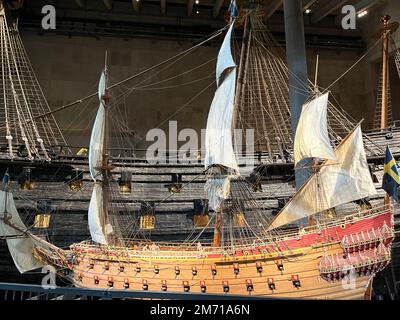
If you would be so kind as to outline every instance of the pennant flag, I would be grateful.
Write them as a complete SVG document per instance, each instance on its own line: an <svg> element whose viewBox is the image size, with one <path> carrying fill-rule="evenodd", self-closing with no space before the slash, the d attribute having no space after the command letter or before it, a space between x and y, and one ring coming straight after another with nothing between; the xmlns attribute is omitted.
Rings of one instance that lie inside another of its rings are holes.
<svg viewBox="0 0 400 320"><path fill-rule="evenodd" d="M232 0L229 6L228 10L230 14L231 19L235 19L238 15L238 10L236 5L236 1L234 0Z"/></svg>
<svg viewBox="0 0 400 320"><path fill-rule="evenodd" d="M5 184L9 184L9 169L7 168L6 172L3 177L2 182Z"/></svg>
<svg viewBox="0 0 400 320"><path fill-rule="evenodd" d="M389 148L387 146L384 168L384 172L382 184L383 189L392 197L395 201L400 202L399 195L400 178L396 162Z"/></svg>

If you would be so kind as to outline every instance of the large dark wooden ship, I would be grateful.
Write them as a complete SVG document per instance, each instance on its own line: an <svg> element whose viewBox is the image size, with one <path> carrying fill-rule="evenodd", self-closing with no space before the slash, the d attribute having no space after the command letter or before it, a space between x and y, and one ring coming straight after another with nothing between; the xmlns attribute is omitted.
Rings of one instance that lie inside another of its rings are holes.
<svg viewBox="0 0 400 320"><path fill-rule="evenodd" d="M312 175L275 216L271 216L252 190L260 186L260 180L246 180L246 166L239 167L239 162L234 152L231 133L237 119L241 117L239 102L247 97L240 80L246 73L244 55L236 67L230 48L232 30L239 19L233 13L218 58L216 76L217 88L209 113L205 142L204 171L185 182L175 178L168 187L172 195L159 199L157 206L150 205L148 198L135 199L136 195L120 195L131 188L131 179L126 168L121 173L120 181L115 180L112 173L116 168L110 153L110 115L113 109L110 100L107 63L100 80L98 95L100 104L93 128L89 151L89 170L92 189L88 211L88 222L91 240L73 244L63 249L51 242L51 237L45 237L26 225L29 215L21 219L14 201L14 195L21 195L21 191L16 191L7 183L1 187L1 235L5 238L14 261L20 273L33 270L45 264L52 264L64 278L81 287L176 291L263 296L326 299L363 299L374 276L389 264L391 257L391 244L394 238L394 208L387 196L384 201L376 191L367 160L360 124L352 125L350 120L338 118L338 109L328 103L329 94L314 88L314 96L304 106L295 137L293 152L282 154L281 160L291 158L297 163L304 159L313 158ZM178 241L155 241L148 232L154 228L154 207L158 208L176 194L193 196L195 181L203 175L205 182L204 187L207 203L197 215L197 228L189 228L185 238ZM245 10L243 16L245 33L242 52L250 53L250 26L256 30L261 27L253 10ZM44 204L41 215L34 214L33 228L48 227L51 209ZM28 139L24 139L27 157L33 159L30 148L47 161L51 160L45 147L38 138L39 148L32 148ZM267 138L266 162L271 161L273 145L282 151L282 140L276 138L274 145ZM82 190L82 171L68 183L68 188ZM25 169L24 189L33 189L29 170ZM300 227L292 224L308 217L308 225ZM339 137L338 127L344 130L343 137Z"/></svg>
<svg viewBox="0 0 400 320"><path fill-rule="evenodd" d="M213 243L215 223L203 190L209 177L204 171L201 153L194 155L191 164L150 164L146 159L131 156L135 150L106 148L109 160L115 168L107 174L113 182L114 193L119 192L118 200L135 212L134 217L141 235L152 241L162 241L157 244L160 258L156 259L140 248L140 242L133 242L130 258L121 257L121 247L112 245L104 252L97 252L98 246L87 243L71 246L71 252L77 259L72 270L68 264L67 253L63 252L65 260L61 266L56 258L54 262L64 269L73 271L72 281L79 286L144 288L147 281L148 290L161 290L164 279L167 290L203 290L199 282L204 281L206 292L222 293L226 290L235 294L275 295L299 297L338 298L363 297L363 289L373 274L383 268L390 259L390 243L393 237L392 207L378 205L384 194L380 192L373 198L374 208L353 208L343 216L318 225L290 232L271 241L269 236L259 243L257 237L234 247ZM13 110L10 132L6 132L1 163L2 173L8 170L12 181L10 185L19 211L30 212L24 216L24 223L32 225L33 237L41 244L43 238L60 247L88 238L87 214L92 188L87 155L75 155L67 146L46 103L24 50L16 25L9 26L2 14L2 48L9 53L8 64L2 64L3 77L2 90L9 92L2 102ZM290 112L288 99L287 70L279 54L272 49L276 46L257 17L245 13L245 18L239 17L245 29L242 46L238 67L238 79L236 105L239 114L236 127L256 129L255 153L251 155L258 165L247 179L251 199L268 212L280 210L296 190L288 182L293 181L293 142L289 124ZM387 125L364 136L364 143L371 169L376 167L375 177L381 180L385 146L388 142L397 156L400 129ZM335 144L352 132L356 122L330 102L328 117L330 140ZM346 252L351 259L353 251L357 251L352 262L358 275L355 292L330 294L340 288L349 262L338 258ZM200 228L203 236L201 251L196 242L189 245L171 243L166 240L185 240ZM254 91L255 81L272 86L272 91ZM310 258L310 273L305 273L298 267L307 262L298 257ZM48 252L40 250L40 244L35 256L48 260ZM321 246L321 230L326 230L326 238L334 238ZM243 212L233 212L239 229ZM341 242L348 237L357 244L348 247ZM305 286L315 287L316 291L305 293L301 289ZM277 288L282 283L281 292L271 290L272 284ZM365 260L356 256L365 249ZM304 254L311 248L315 248L310 256ZM391 114L383 111L379 116L384 117ZM254 123L255 119L263 119L262 124ZM176 265L177 258L187 261ZM321 288L326 286L330 288L325 294ZM199 265L199 254L205 262ZM115 253L119 258L109 259ZM382 103L383 110L389 108ZM148 259L153 261L148 267ZM236 187L243 193L242 187ZM271 286L267 285L272 278Z"/></svg>

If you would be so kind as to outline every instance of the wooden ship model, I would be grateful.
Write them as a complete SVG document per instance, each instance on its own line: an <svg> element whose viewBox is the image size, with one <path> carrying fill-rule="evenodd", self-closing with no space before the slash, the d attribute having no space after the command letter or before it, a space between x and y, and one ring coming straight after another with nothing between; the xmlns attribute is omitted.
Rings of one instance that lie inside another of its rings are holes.
<svg viewBox="0 0 400 320"><path fill-rule="evenodd" d="M217 87L208 116L204 160L205 191L208 201L210 219L201 228L193 229L183 241L151 241L149 235L140 228L152 219L151 213L132 208L122 200L112 173L115 168L109 152L110 115L111 111L107 64L101 76L98 93L100 105L92 131L89 152L89 168L93 189L88 208L88 223L91 239L62 248L50 243L47 238L26 227L27 217L21 218L14 202L13 189L5 182L0 193L0 236L5 238L12 257L19 271L24 272L49 264L55 266L60 275L79 287L91 288L183 292L190 292L286 298L333 299L358 299L369 298L368 290L375 275L387 266L391 258L391 244L394 238L393 206L388 195L383 201L377 194L368 164L360 124L353 125L347 124L348 131L341 141L332 140L332 127L329 114L338 110L329 105L329 94L316 91L314 97L304 105L294 140L293 157L296 163L304 159L313 158L312 175L275 216L271 216L254 195L251 184L243 176L233 149L232 130L238 117L238 102L245 97L238 92L237 78L243 77L242 62L237 67L231 52L231 35L237 19L233 13L218 56L216 75ZM300 227L292 224L308 218L308 226ZM251 15L246 15L244 25L257 23L251 21ZM203 236L213 223L211 238ZM184 189L194 182L195 178L179 188Z"/></svg>

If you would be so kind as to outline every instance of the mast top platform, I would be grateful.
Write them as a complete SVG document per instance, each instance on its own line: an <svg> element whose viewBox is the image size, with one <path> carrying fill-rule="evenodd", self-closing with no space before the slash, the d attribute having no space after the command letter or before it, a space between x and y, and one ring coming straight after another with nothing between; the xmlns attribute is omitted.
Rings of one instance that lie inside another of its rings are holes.
<svg viewBox="0 0 400 320"><path fill-rule="evenodd" d="M380 38L385 35L390 34L392 34L398 30L399 24L398 22L393 22L389 23L389 21L391 18L391 16L390 15L386 15L382 17L381 18L381 22L383 23L383 27L380 28L376 34L375 37L379 39Z"/></svg>

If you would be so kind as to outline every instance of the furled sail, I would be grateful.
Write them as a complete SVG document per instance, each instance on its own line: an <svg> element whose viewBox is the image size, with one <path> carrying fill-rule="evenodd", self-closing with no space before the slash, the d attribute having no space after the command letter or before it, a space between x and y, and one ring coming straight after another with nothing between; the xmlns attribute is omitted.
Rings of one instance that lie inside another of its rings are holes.
<svg viewBox="0 0 400 320"><path fill-rule="evenodd" d="M89 206L88 213L88 221L90 233L93 241L102 244L108 244L103 230L103 223L104 219L103 212L103 198L101 185L99 183L95 183L93 190L92 195Z"/></svg>
<svg viewBox="0 0 400 320"><path fill-rule="evenodd" d="M234 103L236 80L236 68L232 56L230 46L233 22L226 35L218 57L217 68L217 80L224 71L229 68L234 68L227 71L228 73L216 91L212 102L208 116L205 139L205 146L206 150L205 159L205 166L206 168L212 165L217 164L239 171L233 147L232 134L232 126Z"/></svg>
<svg viewBox="0 0 400 320"><path fill-rule="evenodd" d="M99 168L101 167L103 159L102 160L105 135L105 109L104 105L103 98L105 91L105 83L106 75L104 70L99 83L99 99L100 103L97 114L92 131L91 135L89 151L89 167L91 175L94 181L101 180L101 171Z"/></svg>
<svg viewBox="0 0 400 320"><path fill-rule="evenodd" d="M22 230L26 230L27 229L20 217L16 208L12 193L0 190L0 237L8 237L6 240L9 251L18 270L22 273L39 268L43 266L33 255L34 243L32 239L28 236L23 234L11 226L12 225ZM5 223L4 217L7 217L9 224Z"/></svg>
<svg viewBox="0 0 400 320"><path fill-rule="evenodd" d="M224 201L229 198L230 192L230 178L229 176L225 178L207 179L204 188L207 194L208 203L210 208L215 211L219 210Z"/></svg>
<svg viewBox="0 0 400 320"><path fill-rule="evenodd" d="M317 158L335 160L335 154L330 142L327 126L327 109L329 93L326 93L303 105L301 115L297 127L294 145L294 156L295 164L297 164L300 160L313 157Z"/></svg>
<svg viewBox="0 0 400 320"><path fill-rule="evenodd" d="M270 230L282 226L331 208L370 196L375 195L376 191L369 170L363 144L362 132L359 124L353 132L348 135L335 150L336 160L326 160L323 164L319 172L313 175L294 196L275 218L267 230Z"/></svg>

